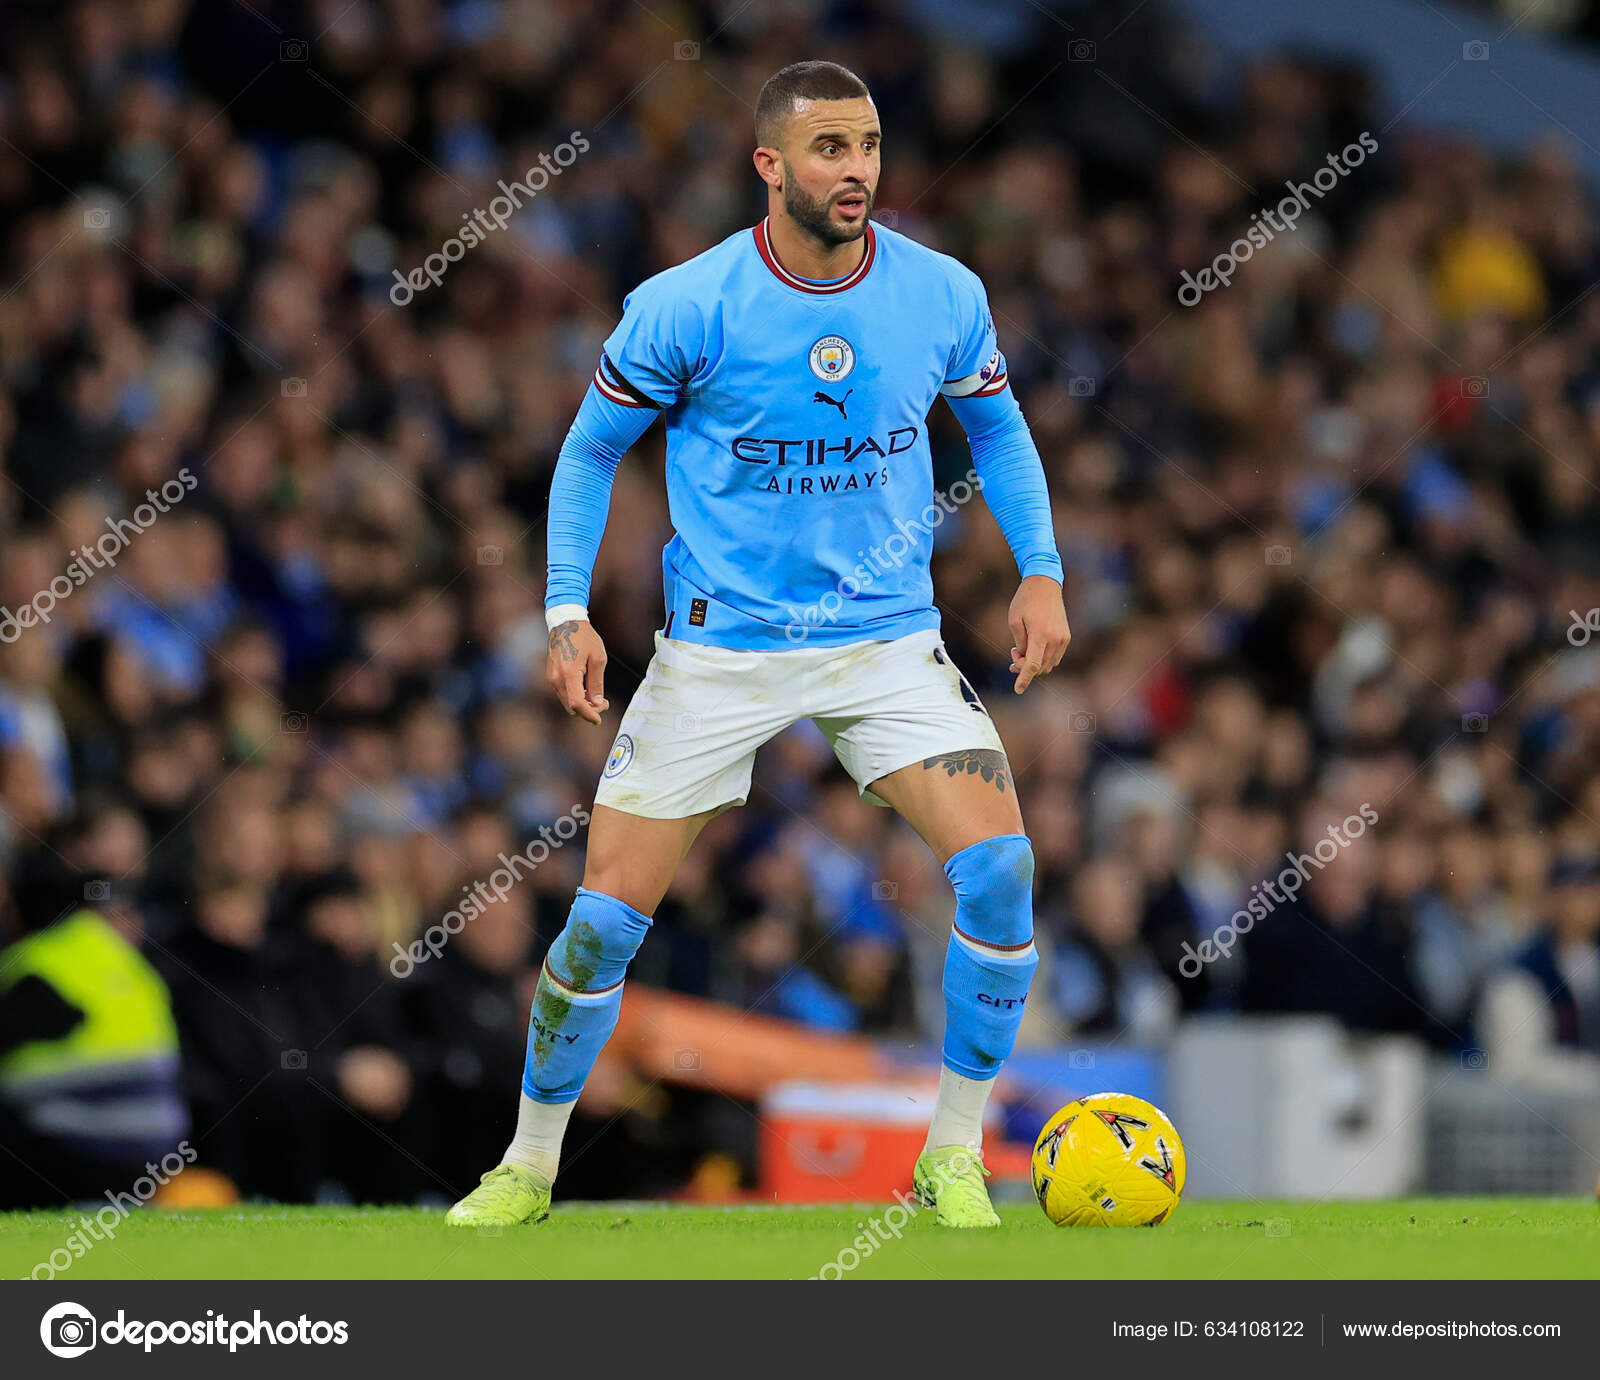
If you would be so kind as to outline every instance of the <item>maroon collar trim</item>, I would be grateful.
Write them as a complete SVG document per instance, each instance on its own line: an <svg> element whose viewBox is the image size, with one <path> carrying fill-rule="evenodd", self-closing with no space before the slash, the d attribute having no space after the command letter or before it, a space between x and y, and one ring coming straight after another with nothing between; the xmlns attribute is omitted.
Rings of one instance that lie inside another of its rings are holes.
<svg viewBox="0 0 1600 1380"><path fill-rule="evenodd" d="M865 252L857 269L844 278L829 284L819 285L797 276L785 268L777 258L770 241L768 220L764 219L753 231L757 251L769 270L785 285L799 291L815 295L831 295L845 291L861 282L870 270L876 258L876 236L873 226L868 222L865 235Z"/></svg>

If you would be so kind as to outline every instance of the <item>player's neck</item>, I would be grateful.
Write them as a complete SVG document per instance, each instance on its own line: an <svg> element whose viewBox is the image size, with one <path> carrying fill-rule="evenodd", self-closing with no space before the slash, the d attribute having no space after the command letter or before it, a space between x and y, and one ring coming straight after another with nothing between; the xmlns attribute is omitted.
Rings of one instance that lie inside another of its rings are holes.
<svg viewBox="0 0 1600 1380"><path fill-rule="evenodd" d="M768 231L772 249L783 268L800 277L823 282L847 276L860 266L866 250L866 236L844 244L826 244L801 227L785 213L775 210L769 214Z"/></svg>

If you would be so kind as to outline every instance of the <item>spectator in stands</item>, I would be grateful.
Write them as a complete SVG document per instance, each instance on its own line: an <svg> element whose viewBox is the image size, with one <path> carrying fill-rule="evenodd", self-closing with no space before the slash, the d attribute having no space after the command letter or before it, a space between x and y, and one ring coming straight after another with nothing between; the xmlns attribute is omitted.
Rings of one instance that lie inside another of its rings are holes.
<svg viewBox="0 0 1600 1380"><path fill-rule="evenodd" d="M442 952L404 979L404 995L419 1060L430 1081L428 1126L423 1126L422 1160L447 1187L441 1190L446 1197L469 1190L486 1164L497 1157L511 1133L516 1116L504 1089L519 1083L524 1059L528 1012L538 971L528 962L533 939L526 897L516 893L489 905L446 944Z"/></svg>
<svg viewBox="0 0 1600 1380"><path fill-rule="evenodd" d="M1407 903L1384 900L1379 891L1377 850L1357 844L1344 848L1320 869L1307 869L1310 878L1295 898L1272 909L1251 928L1241 947L1247 970L1241 999L1245 1010L1260 1013L1331 1013L1355 1031L1417 1034L1432 1040L1448 1040L1453 1033L1426 1008L1410 968L1416 925ZM1301 837L1301 851L1309 855L1326 834L1312 822ZM1306 811L1306 819L1318 822L1331 811L1314 806Z"/></svg>
<svg viewBox="0 0 1600 1380"><path fill-rule="evenodd" d="M268 935L266 897L259 888L222 876L200 881L190 924L156 953L157 961L171 989L183 1062L184 1092L196 1133L197 1163L225 1175L244 1197L310 1202L318 1187L318 1153L312 1128L314 1094L307 1084L308 1033L298 1022L293 993L299 975L285 966L282 946Z"/></svg>
<svg viewBox="0 0 1600 1380"><path fill-rule="evenodd" d="M358 879L348 869L336 868L307 882L291 904L297 929L284 937L284 970L296 974L290 993L296 1027L305 1037L298 1068L312 1095L304 1097L317 1161L319 1198L383 1203L409 1200L429 1181L442 1187L409 1150L422 1135L430 1117L413 1069L421 1065L425 1052L415 1048L399 989L377 959L373 909Z"/></svg>
<svg viewBox="0 0 1600 1380"><path fill-rule="evenodd" d="M98 1198L144 1177L146 1164L173 1153L190 1129L180 1092L179 1046L166 987L136 947L139 935L121 933L92 903L107 890L105 880L72 869L52 854L40 854L16 873L8 894L0 893L0 978L0 1149L8 1163L0 1182L0 1209L45 1207Z"/></svg>
<svg viewBox="0 0 1600 1380"><path fill-rule="evenodd" d="M1559 857L1551 871L1549 921L1490 982L1479 1017L1482 1037L1493 1074L1546 1087L1565 1087L1591 1094L1600 1089L1600 854L1588 853Z"/></svg>
<svg viewBox="0 0 1600 1380"><path fill-rule="evenodd" d="M1109 857L1094 860L1085 867L1074 885L1074 901L1067 933L1049 947L1048 992L1072 1033L1139 1043L1157 1043L1171 1034L1181 1002L1174 984L1161 970L1141 935L1140 916L1142 896L1138 871L1124 861Z"/></svg>

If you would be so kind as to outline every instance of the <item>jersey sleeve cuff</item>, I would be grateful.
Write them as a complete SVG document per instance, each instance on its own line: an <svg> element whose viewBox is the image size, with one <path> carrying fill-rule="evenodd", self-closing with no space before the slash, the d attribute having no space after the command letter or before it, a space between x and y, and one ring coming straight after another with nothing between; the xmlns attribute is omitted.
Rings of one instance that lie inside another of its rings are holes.
<svg viewBox="0 0 1600 1380"><path fill-rule="evenodd" d="M1051 552L1030 557L1020 563L1019 569L1022 579L1037 575L1046 576L1064 585L1064 569L1058 554Z"/></svg>
<svg viewBox="0 0 1600 1380"><path fill-rule="evenodd" d="M589 622L589 612L586 605L578 603L564 603L547 607L545 614L547 630L551 630L566 622Z"/></svg>

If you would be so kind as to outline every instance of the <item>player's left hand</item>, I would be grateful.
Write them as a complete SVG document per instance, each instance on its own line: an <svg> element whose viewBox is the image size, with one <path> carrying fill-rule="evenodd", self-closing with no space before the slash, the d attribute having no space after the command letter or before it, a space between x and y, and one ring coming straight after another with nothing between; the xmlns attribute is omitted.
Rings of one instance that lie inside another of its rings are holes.
<svg viewBox="0 0 1600 1380"><path fill-rule="evenodd" d="M1017 675L1014 692L1021 695L1037 676L1049 673L1059 664L1071 640L1071 633L1064 605L1062 587L1055 579L1035 574L1022 580L1010 606L1008 620L1015 642L1010 670Z"/></svg>

